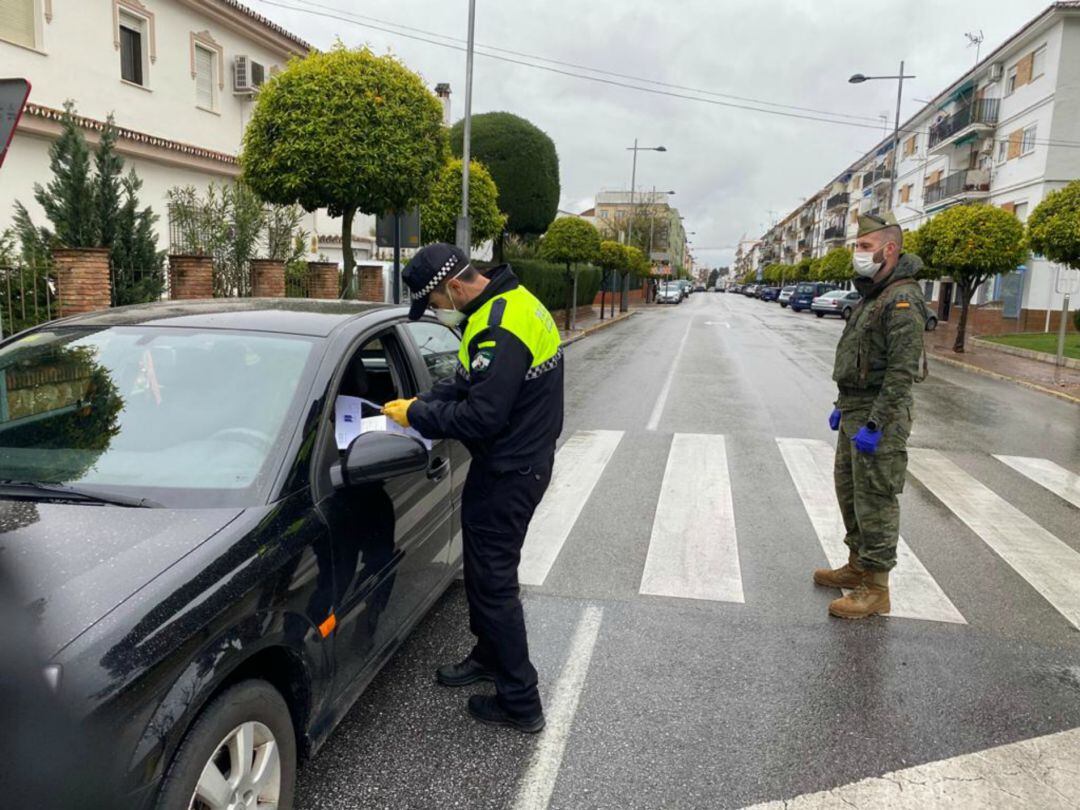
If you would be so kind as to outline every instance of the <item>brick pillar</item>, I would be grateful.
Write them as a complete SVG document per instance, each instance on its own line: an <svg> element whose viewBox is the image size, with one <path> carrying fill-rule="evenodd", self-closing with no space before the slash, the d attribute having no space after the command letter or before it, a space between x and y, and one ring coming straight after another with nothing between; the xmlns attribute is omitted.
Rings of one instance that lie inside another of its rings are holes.
<svg viewBox="0 0 1080 810"><path fill-rule="evenodd" d="M111 303L111 282L109 262L110 251L105 248L81 248L77 249L57 249L52 252L58 287L58 309L60 317L110 308Z"/></svg>
<svg viewBox="0 0 1080 810"><path fill-rule="evenodd" d="M308 297L315 299L338 299L340 294L339 285L339 270L336 262L308 261Z"/></svg>
<svg viewBox="0 0 1080 810"><path fill-rule="evenodd" d="M385 302L384 271L381 265L371 266L359 265L355 266L359 281L359 290L358 299L364 301Z"/></svg>
<svg viewBox="0 0 1080 810"><path fill-rule="evenodd" d="M283 261L262 259L252 259L250 263L251 269L252 297L285 297L286 292L285 279L285 266Z"/></svg>
<svg viewBox="0 0 1080 810"><path fill-rule="evenodd" d="M175 300L206 299L213 297L213 260L211 256L193 255L169 255L170 286L170 298Z"/></svg>

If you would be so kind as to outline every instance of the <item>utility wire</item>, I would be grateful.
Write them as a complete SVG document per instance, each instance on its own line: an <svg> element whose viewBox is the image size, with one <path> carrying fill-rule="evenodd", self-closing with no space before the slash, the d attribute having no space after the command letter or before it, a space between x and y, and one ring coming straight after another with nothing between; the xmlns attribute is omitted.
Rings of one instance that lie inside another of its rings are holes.
<svg viewBox="0 0 1080 810"><path fill-rule="evenodd" d="M491 59L582 80L639 91L650 94L688 100L728 108L761 113L793 119L814 121L877 131L878 124L865 124L814 115L770 109L669 91L596 76L592 76L495 54L476 51L477 55ZM305 14L328 18L457 51L466 51L462 46L396 30L383 26L354 19L335 12L319 11L273 0L259 0L264 4ZM1069 148L1080 148L1080 142L1041 140L1030 141L1035 145L1055 146ZM900 128L899 132L906 134L928 134L928 130ZM1008 138L994 138L995 142L1008 142Z"/></svg>

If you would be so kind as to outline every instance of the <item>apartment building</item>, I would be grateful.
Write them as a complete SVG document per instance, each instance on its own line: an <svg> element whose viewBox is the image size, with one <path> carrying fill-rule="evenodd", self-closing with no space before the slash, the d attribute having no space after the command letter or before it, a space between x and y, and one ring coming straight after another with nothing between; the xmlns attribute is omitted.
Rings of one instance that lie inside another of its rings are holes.
<svg viewBox="0 0 1080 810"><path fill-rule="evenodd" d="M27 206L36 221L45 223L44 214L33 199L33 184L49 181L48 147L61 131L59 121L65 100L75 101L81 127L94 145L110 112L119 130L118 151L144 182L140 200L158 213L159 246L168 245L167 190L178 185L206 186L235 179L239 173L237 158L258 87L292 57L307 54L313 46L235 0L1 0L0 13L0 74L27 78L33 84L29 102L0 173L0 232L11 224L15 199ZM307 215L302 227L316 238L311 251L340 258L340 224L321 211ZM369 233L375 220L364 217L356 223L354 245L358 257L370 257L375 244Z"/></svg>
<svg viewBox="0 0 1080 810"><path fill-rule="evenodd" d="M635 192L632 196L630 191L598 191L593 212L593 222L605 237L625 242L628 237L629 225L632 213L635 222L649 230L640 234L634 233L634 241L645 246L654 267L661 268L665 267L688 269L688 249L685 230L678 209L670 205L668 192L647 191ZM642 224L642 220L647 220L647 226Z"/></svg>
<svg viewBox="0 0 1080 810"><path fill-rule="evenodd" d="M899 155L893 155L893 135L888 135L780 223L816 218L819 223L809 254L817 257L836 247L853 244L859 214L892 211L903 228L913 229L949 206L978 202L1000 206L1023 220L1050 191L1080 177L1080 2L1055 2L900 125ZM1061 294L1054 290L1058 268L1036 255L1023 266L986 284L976 293L975 304L993 304L1003 329L1040 328L1048 311L1061 308ZM958 294L950 281L927 283L926 293L933 299L942 320L947 320ZM780 262L803 253L785 250L787 235L780 233Z"/></svg>

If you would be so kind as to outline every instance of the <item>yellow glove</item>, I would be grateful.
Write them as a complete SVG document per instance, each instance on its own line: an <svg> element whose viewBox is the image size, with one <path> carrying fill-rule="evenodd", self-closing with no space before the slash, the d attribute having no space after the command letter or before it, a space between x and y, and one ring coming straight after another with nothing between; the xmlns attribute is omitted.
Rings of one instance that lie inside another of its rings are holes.
<svg viewBox="0 0 1080 810"><path fill-rule="evenodd" d="M383 406L382 413L402 427L409 427L408 415L408 410L411 405L416 399L415 397L410 399L399 399L388 402Z"/></svg>

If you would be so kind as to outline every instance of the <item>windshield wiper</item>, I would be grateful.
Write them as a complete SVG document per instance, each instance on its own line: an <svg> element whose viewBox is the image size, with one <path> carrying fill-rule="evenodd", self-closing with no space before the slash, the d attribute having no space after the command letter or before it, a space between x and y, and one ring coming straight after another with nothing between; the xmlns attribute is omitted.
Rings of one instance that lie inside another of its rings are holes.
<svg viewBox="0 0 1080 810"><path fill-rule="evenodd" d="M90 489L61 484L4 480L0 484L0 495L39 495L47 498L76 500L102 504L140 508L162 508L161 504L146 498L141 498L102 492Z"/></svg>

